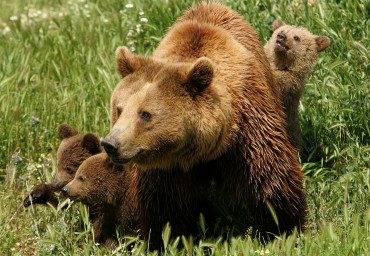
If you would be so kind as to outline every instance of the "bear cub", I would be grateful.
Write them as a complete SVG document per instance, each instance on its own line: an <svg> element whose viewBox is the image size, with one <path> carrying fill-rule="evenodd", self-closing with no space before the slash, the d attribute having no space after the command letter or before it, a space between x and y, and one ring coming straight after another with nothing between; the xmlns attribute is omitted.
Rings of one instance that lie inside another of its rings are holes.
<svg viewBox="0 0 370 256"><path fill-rule="evenodd" d="M58 168L56 176L54 180L51 184L40 184L35 186L27 197L24 199L23 204L26 208L32 204L47 204L48 202L55 207L58 205L59 201L58 197L54 194L60 192L61 188L74 178L76 172L81 163L89 157L102 151L99 139L93 134L78 134L78 131L67 124L61 124L58 128L58 134L62 141L57 151L57 164Z"/></svg>
<svg viewBox="0 0 370 256"><path fill-rule="evenodd" d="M130 184L135 166L114 166L106 153L101 153L91 157L84 161L78 169L74 179L71 181L62 189L64 194L72 200L81 202L88 205L95 204L101 205L102 217L98 226L94 226L95 240L98 236L101 243L108 247L117 245L116 228L118 226L124 229L124 234L133 234L135 215L133 195L130 191Z"/></svg>
<svg viewBox="0 0 370 256"><path fill-rule="evenodd" d="M330 44L330 39L325 36L319 36L311 34L308 30L302 27L287 25L282 21L278 19L273 22L273 34L264 47L267 56L271 65L274 77L280 91L287 123L286 128L289 140L294 147L299 149L301 145L300 134L298 110L299 102L304 90L306 76L314 66L317 59L317 54L327 48Z"/></svg>

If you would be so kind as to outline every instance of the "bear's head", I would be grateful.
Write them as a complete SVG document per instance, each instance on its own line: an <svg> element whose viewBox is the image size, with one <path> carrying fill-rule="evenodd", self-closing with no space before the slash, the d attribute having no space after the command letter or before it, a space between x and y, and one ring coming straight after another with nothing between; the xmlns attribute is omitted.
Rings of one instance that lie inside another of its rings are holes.
<svg viewBox="0 0 370 256"><path fill-rule="evenodd" d="M62 141L58 149L57 154L57 166L58 168L56 176L52 184L53 187L60 189L73 179L78 168L84 160L85 161L88 157L100 153L102 150L99 139L93 134L78 134L78 131L66 124L61 124L58 129L58 134Z"/></svg>
<svg viewBox="0 0 370 256"><path fill-rule="evenodd" d="M187 169L197 162L206 161L220 154L224 148L226 135L229 128L226 119L230 117L232 111L226 108L223 104L231 99L221 101L222 97L229 97L225 92L227 86L221 87L222 93L218 88L211 86L214 75L215 66L211 60L205 57L192 59L185 62L171 61L134 55L125 47L119 47L116 52L117 69L122 79L116 87L111 98L111 121L113 126L110 132L102 142L104 148L115 164L122 164L130 161L137 164L141 169L170 168L177 166Z"/></svg>
<svg viewBox="0 0 370 256"><path fill-rule="evenodd" d="M278 69L282 70L284 69L295 68L303 71L305 70L309 71L313 66L317 58L317 53L326 49L330 44L330 39L325 36L320 36L314 35L309 31L302 27L286 25L282 20L276 19L273 24L273 34L267 43L266 46L277 59L275 63Z"/></svg>
<svg viewBox="0 0 370 256"><path fill-rule="evenodd" d="M106 153L101 153L90 157L84 161L78 169L73 180L68 183L62 190L64 195L75 201L82 202L86 204L97 203L105 203L114 204L116 195L121 190L119 189L123 186L121 178L123 174L121 166L116 169Z"/></svg>

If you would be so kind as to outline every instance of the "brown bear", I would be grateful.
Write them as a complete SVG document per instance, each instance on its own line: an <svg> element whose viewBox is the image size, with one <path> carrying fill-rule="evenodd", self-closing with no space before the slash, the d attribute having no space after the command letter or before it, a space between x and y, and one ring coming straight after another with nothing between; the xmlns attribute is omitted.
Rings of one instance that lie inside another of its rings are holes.
<svg viewBox="0 0 370 256"><path fill-rule="evenodd" d="M26 208L32 204L45 204L49 203L56 207L59 203L59 200L55 193L59 193L63 199L63 194L60 194L62 187L72 180L73 180L78 167L88 158L103 151L99 139L93 134L78 134L78 131L66 124L63 124L58 127L58 134L62 141L57 152L57 162L58 168L56 176L54 180L51 184L40 184L34 187L29 195L24 199L23 204ZM101 242L103 238L100 236L102 223L104 217L104 213L102 209L102 206L97 203L86 204L89 206L89 219L93 224L95 232L95 242Z"/></svg>
<svg viewBox="0 0 370 256"><path fill-rule="evenodd" d="M188 173L175 171L166 173L154 171L148 173L139 169L134 165L113 165L106 152L87 158L79 168L74 179L63 188L64 194L73 200L89 204L96 203L103 205L102 210L104 214L101 219L100 226L95 226L95 237L100 237L100 241L107 247L117 244L116 227L120 227L126 235L142 235L150 240L151 249L159 249L161 245L161 238L160 234L166 221L173 223L172 234L176 236L183 234L195 233L194 223L199 219L200 205L204 205L205 200L201 201L199 193L199 183ZM137 218L138 206L143 217ZM137 198L146 203L144 208ZM173 204L180 207L174 209ZM178 185L173 186L173 182ZM153 235L149 238L149 233ZM186 218L182 218L185 214Z"/></svg>
<svg viewBox="0 0 370 256"><path fill-rule="evenodd" d="M91 156L100 153L103 149L98 138L93 134L90 133L86 134L78 134L78 131L71 127L66 124L59 125L58 134L62 141L57 152L57 162L58 170L55 178L52 184L55 187L60 189L73 179L78 168L82 162Z"/></svg>
<svg viewBox="0 0 370 256"><path fill-rule="evenodd" d="M134 195L130 194L130 182L135 170L135 166L114 166L106 153L100 153L85 160L78 169L73 180L68 183L63 189L64 194L72 200L81 202L88 205L97 204L101 205L102 216L99 222L99 226L94 226L95 236L99 241L108 247L116 245L118 241L116 235L116 226L122 227L125 234L134 234L135 222L135 215L136 211L134 207Z"/></svg>
<svg viewBox="0 0 370 256"><path fill-rule="evenodd" d="M233 28L226 29L219 25L220 15L227 21L229 17L239 17L239 15L226 7L210 3L196 7L188 11L195 13L202 9L201 15L207 15L207 20L195 20L191 18L180 18L169 30L151 57L134 55L125 47L118 48L116 54L117 69L122 77L111 96L111 119L113 127L102 143L114 164L135 163L140 169L140 175L136 175L131 183L136 194L139 223L145 224L144 237L160 237L160 231L151 229L151 225L164 225L167 220L185 234L196 224L192 218L200 211L194 210L188 215L181 212L182 203L189 210L192 203L201 210L198 206L210 186L214 186L216 192L223 202L240 205L250 217L262 240L272 234L291 232L294 227L304 228L306 208L303 186L304 178L299 166L296 151L290 144L286 134L284 116L271 89L271 72L269 64L261 61L253 48L259 48L259 53L263 53L263 45L257 40L250 42L254 47L245 47L232 33ZM173 191L177 191L180 199L167 201ZM250 26L245 33L256 33Z"/></svg>
<svg viewBox="0 0 370 256"><path fill-rule="evenodd" d="M299 149L301 145L298 109L300 99L304 90L306 76L311 70L315 64L318 53L326 49L330 44L330 39L325 36L319 36L311 34L308 30L302 27L286 25L284 22L278 19L273 22L273 35L266 44L264 48L267 56L270 62L274 77L280 91L286 117L286 128L290 142L295 147Z"/></svg>
<svg viewBox="0 0 370 256"><path fill-rule="evenodd" d="M54 180L51 184L40 184L34 187L29 195L24 199L23 204L26 208L32 204L45 204L50 203L54 206L57 206L59 201L55 194L55 193L60 191L61 188L74 178L76 170L81 164L85 160L89 157L95 154L100 153L103 149L98 138L94 135L89 133L87 134L78 134L78 131L67 124L61 124L58 128L58 134L62 141L57 152L57 162L58 168L56 176Z"/></svg>

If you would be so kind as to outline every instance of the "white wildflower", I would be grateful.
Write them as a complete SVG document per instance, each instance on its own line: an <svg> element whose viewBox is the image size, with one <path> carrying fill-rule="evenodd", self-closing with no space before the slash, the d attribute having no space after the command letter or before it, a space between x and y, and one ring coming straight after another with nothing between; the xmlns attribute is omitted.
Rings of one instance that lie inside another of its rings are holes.
<svg viewBox="0 0 370 256"><path fill-rule="evenodd" d="M130 4L126 4L125 7L128 8L133 8L135 6L133 4L129 3Z"/></svg>
<svg viewBox="0 0 370 256"><path fill-rule="evenodd" d="M26 15L25 14L21 14L21 23L24 24L28 22L28 19Z"/></svg>
<svg viewBox="0 0 370 256"><path fill-rule="evenodd" d="M148 19L144 17L140 19L141 22L145 22L146 24L148 21Z"/></svg>
<svg viewBox="0 0 370 256"><path fill-rule="evenodd" d="M48 17L46 13L43 13L42 16L43 19L46 19Z"/></svg>
<svg viewBox="0 0 370 256"><path fill-rule="evenodd" d="M139 13L140 16L144 15L144 13L145 12L141 11Z"/></svg>
<svg viewBox="0 0 370 256"><path fill-rule="evenodd" d="M130 46L130 51L133 52L137 49L133 46L131 48Z"/></svg>
<svg viewBox="0 0 370 256"><path fill-rule="evenodd" d="M6 26L3 30L2 33L4 35L8 34L11 30L10 28Z"/></svg>
<svg viewBox="0 0 370 256"><path fill-rule="evenodd" d="M102 21L104 21L104 23L108 23L110 21L106 18Z"/></svg>
<svg viewBox="0 0 370 256"><path fill-rule="evenodd" d="M18 19L18 17L16 16L11 16L10 19L12 21L17 21Z"/></svg>
<svg viewBox="0 0 370 256"><path fill-rule="evenodd" d="M60 16L58 17L63 17L65 15L61 12L60 11L58 15Z"/></svg>

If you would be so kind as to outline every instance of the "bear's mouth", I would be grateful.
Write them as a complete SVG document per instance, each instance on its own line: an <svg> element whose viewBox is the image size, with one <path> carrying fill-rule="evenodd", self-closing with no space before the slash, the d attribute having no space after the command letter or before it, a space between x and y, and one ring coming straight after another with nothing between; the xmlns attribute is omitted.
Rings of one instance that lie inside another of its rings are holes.
<svg viewBox="0 0 370 256"><path fill-rule="evenodd" d="M291 49L281 41L279 39L278 41L277 39L276 44L278 47L283 49L287 51L287 50Z"/></svg>
<svg viewBox="0 0 370 256"><path fill-rule="evenodd" d="M123 158L115 157L111 157L111 161L115 164L122 165L120 164L125 164L131 161L133 157L129 158Z"/></svg>
<svg viewBox="0 0 370 256"><path fill-rule="evenodd" d="M145 151L143 149L139 149L137 153L130 157L121 157L118 155L114 155L110 156L111 160L114 164L121 165L125 164L129 162L133 159L140 155L140 154Z"/></svg>

